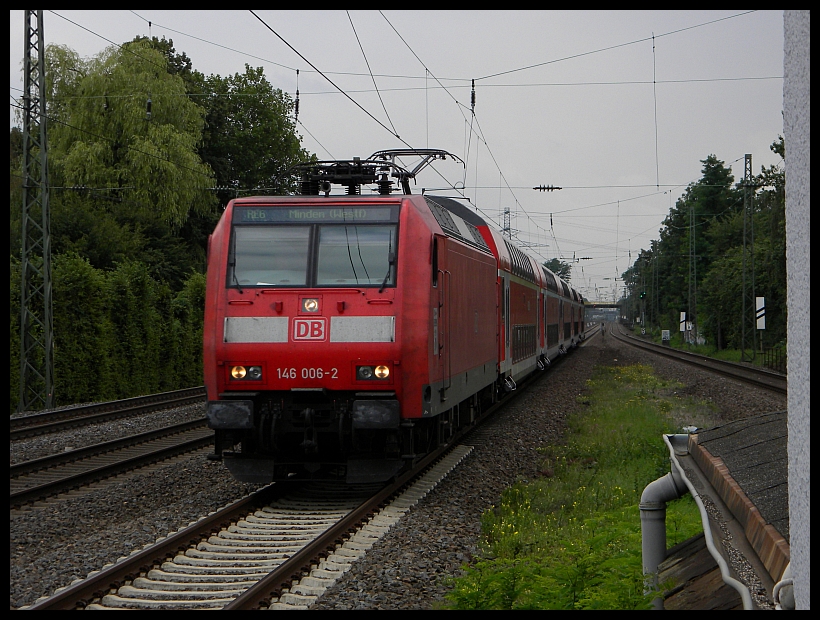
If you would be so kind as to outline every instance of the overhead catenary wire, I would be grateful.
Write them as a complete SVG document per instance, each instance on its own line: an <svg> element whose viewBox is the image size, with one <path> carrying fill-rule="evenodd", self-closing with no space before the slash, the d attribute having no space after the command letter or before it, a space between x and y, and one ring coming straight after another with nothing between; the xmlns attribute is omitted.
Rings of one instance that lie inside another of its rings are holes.
<svg viewBox="0 0 820 620"><path fill-rule="evenodd" d="M501 88L555 86L623 85L629 85L633 84L644 85L654 84L651 80L637 80L635 81L605 82L544 83L500 84L486 84L481 86L485 88ZM670 80L656 80L655 84L696 83L711 82L760 80L782 80L784 76L759 76L755 77ZM437 88L448 90L463 88L468 90L469 86L436 86L428 87L418 86L420 87L380 88L378 92L402 92L426 90ZM188 93L180 95L166 95L170 96L207 97L228 97L232 96L253 97L262 97L266 95L259 93L243 93L239 94L225 93ZM339 90L322 90L320 91L302 91L303 95L317 96L322 95L339 95ZM375 89L363 88L357 89L346 89L346 93L361 94L376 92ZM79 99L88 98L99 98L99 95L78 95L70 97ZM459 106L467 108L464 104L457 102ZM10 86L14 90L23 90L16 87ZM329 75L335 72L328 72Z"/></svg>
<svg viewBox="0 0 820 620"><path fill-rule="evenodd" d="M338 86L325 74L318 69L269 25L252 10L248 11L255 17L269 30L304 61L308 64L332 85L336 88L361 110L386 130L392 134L409 148L413 148L410 144L402 140L400 136L389 128L348 94L347 92Z"/></svg>
<svg viewBox="0 0 820 620"><path fill-rule="evenodd" d="M330 83L341 93L348 97L352 102L369 116L383 127L390 132L390 129L386 126L362 106L348 95L347 92L340 88L322 72L315 67L267 24L257 15L252 11L250 11L252 14L301 58ZM95 35L112 44L140 58L145 61L160 67L160 66L153 62L140 56L128 48L118 44L103 36L55 12L51 11L54 14L88 32ZM391 132L397 138L405 145L412 149L414 147L405 141L395 132ZM91 132L85 132L100 138L107 139L102 136L97 136ZM139 17L149 23L152 22L134 13ZM292 68L285 65L278 65L291 70ZM447 179L436 170L437 173L446 181ZM307 130L303 123L299 122L301 126ZM164 71L168 68L164 66L161 66ZM70 127L71 126L65 123L61 123ZM170 160L164 160L174 164ZM267 60L265 62L273 62ZM280 63L272 63L276 65ZM307 132L313 137L309 131ZM74 129L80 129L75 127ZM143 153L149 155L151 154L145 153ZM436 169L431 166L434 170Z"/></svg>
<svg viewBox="0 0 820 620"><path fill-rule="evenodd" d="M454 77L438 77L439 88L448 89L440 81L469 82L474 79L482 80L504 74L517 72L526 69L580 57L647 41L648 37L571 56L478 78ZM152 20L153 26L218 47L290 70L297 70L294 67L278 62L179 30ZM487 84L482 85L486 87L550 86L640 84L648 84L652 82L642 80L629 81L558 83ZM734 78L688 79L682 80L660 80L656 83L710 82L714 81L739 80L784 79L780 76L757 76ZM661 34L658 38L675 34L752 13L757 11L748 11ZM427 79L427 75L409 75L374 73L375 77L394 79L416 80ZM363 73L348 71L323 71L330 75L367 76ZM382 92L389 90L420 90L427 86L392 89L381 88ZM131 10L130 12L147 23L148 19ZM463 86L451 86L448 88L469 88L468 83ZM392 25L383 13L379 11L391 27ZM365 91L347 91L351 92L367 92ZM322 94L320 93L305 93L309 94Z"/></svg>
<svg viewBox="0 0 820 620"><path fill-rule="evenodd" d="M303 121L298 121L298 123L311 137L321 148L325 150L325 152L329 155L330 159L336 159L328 149L312 134L302 122Z"/></svg>
<svg viewBox="0 0 820 620"><path fill-rule="evenodd" d="M379 11L380 14L399 38L422 66L425 70L425 77L428 73L450 97L457 104L457 108L466 122L466 118L461 108L462 104L457 100L441 82L429 69L425 63L421 59L384 14L380 9ZM462 182L462 186L464 186L466 182L466 171L469 164L469 157L467 153L464 158L465 168L464 176ZM469 144L468 146L468 154L469 152Z"/></svg>
<svg viewBox="0 0 820 620"><path fill-rule="evenodd" d="M717 21L721 21L725 19L730 19L728 18L733 17L735 16L732 16L724 18L717 19L719 20L714 20L710 22L706 22L705 24L701 24L678 30L670 32L671 33L665 33L665 35L657 35L660 36L665 36L671 34L672 34L697 27L708 24L709 23L713 23ZM270 61L266 59L265 58L266 62L272 62L272 63L280 66L287 67L287 65L283 65L279 63L275 63L274 61ZM182 33L179 31L173 30L175 29L167 28L170 30L176 32L180 32L178 33L183 34L186 36L194 36L192 35L187 35L186 33ZM439 83L440 87L444 88L439 79L437 77L437 82ZM200 40L205 41L209 43L211 43L213 42L207 41L198 37L193 37ZM426 67L425 69L425 79L429 70ZM136 15L147 22L149 21L135 13L134 14ZM466 181L466 176L465 178L462 182L462 185L464 185ZM98 33L93 33L94 32L87 29L86 30L96 35ZM80 27L85 29L83 26L79 26L79 24L76 24L76 22L72 22ZM653 87L656 83L657 85L657 81L653 80ZM371 77L373 80L373 75L371 71ZM104 38L105 37L101 37L103 38L106 40L108 40L110 43L110 40ZM452 98L452 94L447 91L450 95ZM394 128L394 133L398 133L396 132L395 131L395 126ZM658 182L657 186L659 187L660 185ZM386 17L385 18L390 24L389 20L388 21ZM215 45L220 45L218 44L212 43ZM656 153L657 151L657 144L656 146ZM408 77L414 77L412 76L405 76ZM384 14L380 12L383 16L384 16ZM466 172L466 166L465 168L465 174ZM602 51L600 50L594 50L597 51ZM483 78L477 78L480 79L485 79ZM653 35L653 40L654 38L654 33ZM485 78L489 76L484 76ZM391 121L391 126L392 124L392 119ZM235 51L239 51L237 50L232 50ZM351 92L355 92L353 91L348 91ZM388 118L390 121L389 115ZM100 36L102 35L98 35L96 36ZM232 48L228 48L226 49L230 49ZM735 78L731 78L729 79L733 79ZM473 83L474 85L474 81L473 79ZM461 104L459 103L459 105L463 105ZM402 40L404 41L403 37ZM416 57L418 58L417 54ZM392 24L389 25L391 25L392 28ZM394 28L393 28L394 30L396 29ZM489 83L488 86L490 86ZM72 20L67 20L70 21ZM239 52L242 53L244 52ZM549 61L552 62L554 61ZM456 101L458 104L457 100Z"/></svg>
<svg viewBox="0 0 820 620"><path fill-rule="evenodd" d="M365 108L354 99L343 89L342 89L314 65L272 28L260 17L252 10L248 11L257 18L260 22L304 61L308 64L340 92L378 124L393 135L406 146L411 149L416 148L395 133ZM448 180L432 165L430 167L446 181Z"/></svg>
<svg viewBox="0 0 820 620"><path fill-rule="evenodd" d="M646 37L628 42L621 43L564 57L491 74L475 79L484 80L499 76L522 71L551 64L615 49L637 44L651 40L654 36L652 37ZM739 17L755 12L755 10L751 10L741 13L724 17L668 32L658 35L658 38L675 34L734 18Z"/></svg>
<svg viewBox="0 0 820 620"><path fill-rule="evenodd" d="M363 56L375 88L377 94L390 124L393 129L394 134L398 137L398 132L395 127L395 125L391 119L378 88L377 84L365 52L354 25L349 11L346 12L358 44Z"/></svg>
<svg viewBox="0 0 820 620"><path fill-rule="evenodd" d="M52 10L49 10L50 13L104 40L122 50L127 52L148 63L158 67L165 71L167 70L167 66L163 65L159 65L151 60L141 56L128 46L121 45L103 36Z"/></svg>

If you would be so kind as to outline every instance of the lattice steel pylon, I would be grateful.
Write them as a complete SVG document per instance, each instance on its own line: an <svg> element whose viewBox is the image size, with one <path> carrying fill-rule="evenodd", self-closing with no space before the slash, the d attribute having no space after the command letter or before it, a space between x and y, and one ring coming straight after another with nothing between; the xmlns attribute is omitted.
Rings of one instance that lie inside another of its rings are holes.
<svg viewBox="0 0 820 620"><path fill-rule="evenodd" d="M50 217L48 182L47 135L45 95L46 91L43 28L43 10L25 10L24 24L23 155L21 284L20 385L18 411L53 407L53 334Z"/></svg>
<svg viewBox="0 0 820 620"><path fill-rule="evenodd" d="M746 153L744 171L744 216L743 239L743 278L741 340L741 361L754 361L756 352L755 341L756 332L755 299L755 289L753 212L754 192L755 188L752 177L752 155Z"/></svg>

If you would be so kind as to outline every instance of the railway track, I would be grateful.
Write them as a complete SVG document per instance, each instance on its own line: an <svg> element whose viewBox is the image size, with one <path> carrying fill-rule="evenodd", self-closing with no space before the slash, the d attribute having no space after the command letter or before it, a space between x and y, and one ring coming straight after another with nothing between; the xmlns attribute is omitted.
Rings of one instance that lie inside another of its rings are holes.
<svg viewBox="0 0 820 620"><path fill-rule="evenodd" d="M618 325L608 333L620 341L635 347L707 370L740 381L763 388L772 392L783 394L787 394L787 376L770 371L715 359L700 355L647 342L624 333L620 325Z"/></svg>
<svg viewBox="0 0 820 620"><path fill-rule="evenodd" d="M204 401L205 395L205 388L203 386L109 402L78 406L10 418L10 441L50 433L125 417L134 416L167 408L177 407Z"/></svg>
<svg viewBox="0 0 820 620"><path fill-rule="evenodd" d="M10 466L10 507L16 508L60 494L147 465L212 445L213 441L213 431L206 427L205 418L123 438L16 464Z"/></svg>
<svg viewBox="0 0 820 620"><path fill-rule="evenodd" d="M315 483L299 488L292 484L272 484L107 567L24 609L304 609L340 576L472 450L470 446L458 445L430 456L420 468L384 488L362 486L348 487Z"/></svg>

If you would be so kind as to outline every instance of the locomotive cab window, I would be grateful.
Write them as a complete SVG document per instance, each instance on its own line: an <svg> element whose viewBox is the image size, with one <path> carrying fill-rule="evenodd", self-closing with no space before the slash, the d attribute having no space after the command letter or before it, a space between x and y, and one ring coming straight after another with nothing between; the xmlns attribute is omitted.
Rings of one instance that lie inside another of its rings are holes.
<svg viewBox="0 0 820 620"><path fill-rule="evenodd" d="M242 286L267 285L304 286L307 282L308 252L310 231L309 227L269 227L237 227L234 232L233 279L232 284Z"/></svg>
<svg viewBox="0 0 820 620"><path fill-rule="evenodd" d="M347 208L321 207L312 208L262 207L237 207L234 212L232 240L227 282L227 287L240 288L258 286L304 287L396 287L398 206Z"/></svg>
<svg viewBox="0 0 820 620"><path fill-rule="evenodd" d="M319 227L318 236L317 267L316 286L374 285L395 286L395 250L396 246L395 233L395 226L345 226L332 225Z"/></svg>

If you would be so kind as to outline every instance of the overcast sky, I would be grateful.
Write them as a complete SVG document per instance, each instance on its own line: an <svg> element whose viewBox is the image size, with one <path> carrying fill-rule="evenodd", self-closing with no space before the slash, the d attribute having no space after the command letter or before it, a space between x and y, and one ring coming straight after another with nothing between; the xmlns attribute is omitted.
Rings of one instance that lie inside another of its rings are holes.
<svg viewBox="0 0 820 620"><path fill-rule="evenodd" d="M468 166L448 159L423 172L412 190L454 195L453 185L500 228L504 208L510 208L512 233L538 260L576 257L571 282L589 299L612 299L620 275L657 234L666 214L688 184L701 178L702 160L712 153L732 168L737 181L743 176L743 155L752 153L754 172L781 161L768 147L782 132L783 16L781 11L508 12L504 11L204 11L45 11L45 42L66 45L86 58L143 34L172 39L178 53L186 52L197 71L223 76L244 71L244 65L262 66L271 84L295 96L298 81L300 108L297 129L304 147L322 159L348 159L391 148L439 148L459 156ZM15 105L22 93L23 11L10 11L10 103ZM562 187L561 191L541 192L531 189L541 184ZM471 80L475 80L475 115L471 114Z"/></svg>

